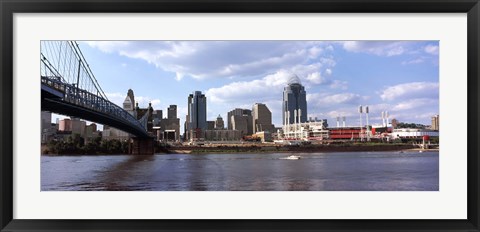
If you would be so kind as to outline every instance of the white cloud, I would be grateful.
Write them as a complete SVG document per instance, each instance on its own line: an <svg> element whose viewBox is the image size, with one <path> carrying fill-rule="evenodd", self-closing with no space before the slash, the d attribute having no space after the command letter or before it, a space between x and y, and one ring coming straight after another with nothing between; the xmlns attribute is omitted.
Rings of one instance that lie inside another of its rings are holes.
<svg viewBox="0 0 480 232"><path fill-rule="evenodd" d="M92 47L95 47L99 49L104 52L109 53L115 52L118 48L119 47L125 47L129 45L129 42L127 41L85 41L85 43L86 43Z"/></svg>
<svg viewBox="0 0 480 232"><path fill-rule="evenodd" d="M143 108L147 107L149 103L152 103L152 107L155 109L162 109L161 100L148 97L140 96L135 96L135 101L139 103L139 107ZM123 107L123 103L127 95L125 92L125 94L121 93L105 93L109 100L114 103L118 106Z"/></svg>
<svg viewBox="0 0 480 232"><path fill-rule="evenodd" d="M435 45L427 45L426 47L425 45L424 51L429 54L436 55L438 55L439 51L439 47Z"/></svg>
<svg viewBox="0 0 480 232"><path fill-rule="evenodd" d="M360 52L382 56L395 56L404 54L407 50L406 47L406 42L401 42L379 41L346 41L342 43L344 49L350 52Z"/></svg>
<svg viewBox="0 0 480 232"><path fill-rule="evenodd" d="M362 96L358 94L350 93L328 94L324 94L315 93L311 94L307 94L307 100L309 104L314 104L320 106L329 106L343 104L357 104L364 100L366 100L369 98L366 96Z"/></svg>
<svg viewBox="0 0 480 232"><path fill-rule="evenodd" d="M414 118L417 119L426 119L428 120L432 118L432 116L436 115L439 113L437 112L429 112L425 113L419 114L414 115Z"/></svg>
<svg viewBox="0 0 480 232"><path fill-rule="evenodd" d="M390 115L390 120L394 118L400 121L401 122L410 123L414 123L414 122L418 123L422 123L423 121L423 124L428 125L431 123L431 117L439 113L437 112L439 111L433 111L430 109L429 109L419 112L415 112L413 115L411 111L402 111L392 112Z"/></svg>
<svg viewBox="0 0 480 232"><path fill-rule="evenodd" d="M418 98L438 98L439 87L439 83L429 82L414 82L410 83L406 83L393 86L386 88L380 95L381 99L390 101L392 100L396 100L399 98L405 99Z"/></svg>
<svg viewBox="0 0 480 232"><path fill-rule="evenodd" d="M318 57L323 51L323 48L322 48L318 46L314 46L309 49L308 50L309 58L314 59Z"/></svg>
<svg viewBox="0 0 480 232"><path fill-rule="evenodd" d="M405 101L400 102L393 106L392 111L402 111L416 109L434 105L438 105L438 99L424 98L415 98L417 99L412 99Z"/></svg>
<svg viewBox="0 0 480 232"><path fill-rule="evenodd" d="M256 99L264 101L265 100L277 98L282 95L283 88L287 85L290 75L295 74L300 77L303 84L307 87L311 85L340 85L340 84L321 75L319 71L324 65L320 63L313 63L315 64L303 65L297 65L288 70L283 69L259 79L248 81L239 81L233 82L218 88L212 88L206 91L206 96L210 98L212 102L219 103L235 102L237 104L242 104L245 99Z"/></svg>
<svg viewBox="0 0 480 232"><path fill-rule="evenodd" d="M119 106L122 106L124 101L126 97L126 94L116 93L105 93L105 94L109 100Z"/></svg>
<svg viewBox="0 0 480 232"><path fill-rule="evenodd" d="M346 81L337 80L333 80L331 84L330 83L330 88L335 89L339 89L344 90L348 89L348 82Z"/></svg>
<svg viewBox="0 0 480 232"><path fill-rule="evenodd" d="M331 67L335 65L335 61L331 58L322 57L325 52L324 47L328 45L324 42L288 41L134 41L130 42L118 41L91 41L85 43L104 52L118 54L126 57L143 60L175 75L175 80L181 80L186 77L190 77L198 79L204 79L228 77L230 78L241 77L260 76L275 72L282 69L293 70L298 66L306 67L316 62L320 63L326 67Z"/></svg>
<svg viewBox="0 0 480 232"><path fill-rule="evenodd" d="M328 68L325 70L325 74L330 76L331 74L332 76L332 69Z"/></svg>
<svg viewBox="0 0 480 232"><path fill-rule="evenodd" d="M184 78L184 74L183 73L179 73L177 72L175 76L175 79L178 81L182 80Z"/></svg>
<svg viewBox="0 0 480 232"><path fill-rule="evenodd" d="M322 77L322 75L318 72L313 72L315 73L311 73L306 77L306 81L307 80L312 83L317 84L322 84L327 82L328 80L326 78Z"/></svg>
<svg viewBox="0 0 480 232"><path fill-rule="evenodd" d="M338 117L346 117L346 121L347 121L353 116L357 116L359 115L354 112L356 111L351 109L347 109L343 108L345 109L339 109L330 111L325 114L330 118L330 119ZM346 125L350 125L352 124L348 124ZM350 118L348 118L349 116Z"/></svg>
<svg viewBox="0 0 480 232"><path fill-rule="evenodd" d="M423 63L426 60L422 57L414 59L411 60L405 61L402 62L402 65L417 64Z"/></svg>
<svg viewBox="0 0 480 232"><path fill-rule="evenodd" d="M258 99L256 100L274 99L281 95L282 88L288 83L290 73L285 71L280 71L278 72L267 76L261 79L250 81L233 82L218 88L212 88L206 91L206 96L211 99L212 102L220 103L231 102L242 102L243 100Z"/></svg>

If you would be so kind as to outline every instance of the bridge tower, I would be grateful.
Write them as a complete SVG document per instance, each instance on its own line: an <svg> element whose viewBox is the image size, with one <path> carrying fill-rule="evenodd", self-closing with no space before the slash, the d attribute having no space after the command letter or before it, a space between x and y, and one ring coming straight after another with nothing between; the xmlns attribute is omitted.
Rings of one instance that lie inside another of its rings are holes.
<svg viewBox="0 0 480 232"><path fill-rule="evenodd" d="M133 137L135 138L131 138L129 146L129 153L133 155L153 155L154 153L154 139L152 138L141 138Z"/></svg>
<svg viewBox="0 0 480 232"><path fill-rule="evenodd" d="M116 128L135 136L131 141L129 148L131 154L146 155L150 155L154 154L154 140L148 129L148 121L151 115L152 108L150 107L145 111L145 115L138 119L132 106L135 103L133 91L129 90L127 95L131 105L127 110L117 105L109 100L99 84L91 69L82 53L78 44L74 41L41 41L40 61L41 65L40 73L42 97L41 102L41 110L83 119Z"/></svg>

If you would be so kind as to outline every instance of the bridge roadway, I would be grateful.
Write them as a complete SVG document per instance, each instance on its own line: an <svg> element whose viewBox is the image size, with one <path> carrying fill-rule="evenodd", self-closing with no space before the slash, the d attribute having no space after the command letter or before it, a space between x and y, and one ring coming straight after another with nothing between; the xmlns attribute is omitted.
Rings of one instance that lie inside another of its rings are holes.
<svg viewBox="0 0 480 232"><path fill-rule="evenodd" d="M61 78L54 76L41 76L41 110L76 117L106 125L125 131L135 136L139 139L152 139L146 129L146 122L147 118L143 117L140 121L122 108L104 98L61 81Z"/></svg>

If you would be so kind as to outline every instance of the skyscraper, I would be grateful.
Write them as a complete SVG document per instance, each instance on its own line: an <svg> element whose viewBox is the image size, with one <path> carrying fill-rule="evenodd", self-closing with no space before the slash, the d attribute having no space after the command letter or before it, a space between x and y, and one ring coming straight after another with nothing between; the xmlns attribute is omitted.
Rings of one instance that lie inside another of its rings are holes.
<svg viewBox="0 0 480 232"><path fill-rule="evenodd" d="M170 105L167 110L167 118L163 118L160 122L160 131L164 134L160 137L168 141L176 141L180 140L180 120L177 116L177 105Z"/></svg>
<svg viewBox="0 0 480 232"><path fill-rule="evenodd" d="M161 120L163 119L163 111L161 110L155 110L152 112L152 116L153 126L155 126L155 127L159 125Z"/></svg>
<svg viewBox="0 0 480 232"><path fill-rule="evenodd" d="M135 103L134 94L132 89L129 89L127 93L127 95L123 103L123 109L125 110L135 117L136 117L135 107Z"/></svg>
<svg viewBox="0 0 480 232"><path fill-rule="evenodd" d="M228 123L227 128L230 130L240 130L242 135L250 135L253 133L252 112L252 111L248 109L244 109L236 108L227 113L227 121Z"/></svg>
<svg viewBox="0 0 480 232"><path fill-rule="evenodd" d="M167 114L168 119L176 119L177 117L177 105L170 105L167 110L168 111Z"/></svg>
<svg viewBox="0 0 480 232"><path fill-rule="evenodd" d="M306 92L304 87L301 83L297 75L292 74L288 82L288 85L284 87L283 98L283 111L282 115L284 124L294 124L295 122L302 123L307 121L307 111Z"/></svg>
<svg viewBox="0 0 480 232"><path fill-rule="evenodd" d="M436 115L431 118L432 122L431 128L433 129L431 130L439 130L439 115Z"/></svg>
<svg viewBox="0 0 480 232"><path fill-rule="evenodd" d="M259 103L255 103L255 104L252 108L253 133L264 131L274 132L274 127L272 124L272 116L271 112L265 104Z"/></svg>
<svg viewBox="0 0 480 232"><path fill-rule="evenodd" d="M207 122L206 118L207 110L207 103L205 95L200 91L195 91L194 93L189 95L188 100L188 114L187 121L188 119L187 126L187 139L203 138L203 133L207 128Z"/></svg>
<svg viewBox="0 0 480 232"><path fill-rule="evenodd" d="M127 93L127 95L125 99L123 104L123 108L128 111L132 111L134 108L135 103L134 94L132 89L129 89Z"/></svg>

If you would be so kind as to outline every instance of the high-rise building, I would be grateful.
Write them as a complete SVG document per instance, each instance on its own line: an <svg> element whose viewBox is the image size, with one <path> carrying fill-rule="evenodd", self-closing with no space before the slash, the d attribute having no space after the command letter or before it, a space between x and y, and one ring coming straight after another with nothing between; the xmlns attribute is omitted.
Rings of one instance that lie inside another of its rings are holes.
<svg viewBox="0 0 480 232"><path fill-rule="evenodd" d="M127 95L123 103L123 109L129 111L133 111L134 109L134 103L132 102L130 97L128 96Z"/></svg>
<svg viewBox="0 0 480 232"><path fill-rule="evenodd" d="M153 132L153 116L154 110L152 106L152 105L151 101L148 106L149 107L143 108L139 107L138 104L136 104L135 113L137 120L139 120L143 118L144 116L147 117L147 131L149 132Z"/></svg>
<svg viewBox="0 0 480 232"><path fill-rule="evenodd" d="M61 120L60 120L58 124L59 126L59 131L70 131L71 133L72 129L72 124L70 119L66 118Z"/></svg>
<svg viewBox="0 0 480 232"><path fill-rule="evenodd" d="M271 112L265 104L259 103L255 103L252 109L253 134L254 133L264 131L274 132L274 126L272 123L272 116Z"/></svg>
<svg viewBox="0 0 480 232"><path fill-rule="evenodd" d="M135 101L134 94L132 89L129 89L127 93L127 95L123 103L123 109L125 110L135 117L136 117L135 105ZM138 107L138 102L137 105Z"/></svg>
<svg viewBox="0 0 480 232"><path fill-rule="evenodd" d="M432 122L431 129L434 130L439 130L439 115L436 115L432 117Z"/></svg>
<svg viewBox="0 0 480 232"><path fill-rule="evenodd" d="M215 128L215 121L207 121L207 130L214 130Z"/></svg>
<svg viewBox="0 0 480 232"><path fill-rule="evenodd" d="M102 138L107 140L114 139L118 140L123 141L130 138L132 136L128 133L123 131L116 128L111 127L104 125L102 133ZM138 102L136 103L135 101L134 94L132 89L129 89L123 103L123 109L130 113L133 117L137 118L137 112L140 108L138 106Z"/></svg>
<svg viewBox="0 0 480 232"><path fill-rule="evenodd" d="M51 123L52 117L52 113L50 112L45 111L41 111L41 129L42 143L48 142L49 140L53 138L56 133L56 125Z"/></svg>
<svg viewBox="0 0 480 232"><path fill-rule="evenodd" d="M99 132L97 132L97 125L95 123L91 123L91 124L86 126L85 129L85 140L88 141L89 141L94 138L100 136Z"/></svg>
<svg viewBox="0 0 480 232"><path fill-rule="evenodd" d="M86 122L79 119L79 118L72 117L69 119L67 118L60 120L59 125L59 131L66 132L70 132L73 134L78 134L82 137L84 136L85 132Z"/></svg>
<svg viewBox="0 0 480 232"><path fill-rule="evenodd" d="M306 92L304 87L301 83L297 75L292 74L288 82L288 85L284 87L283 98L283 107L282 116L284 125L298 123L302 123L307 121L307 111Z"/></svg>
<svg viewBox="0 0 480 232"><path fill-rule="evenodd" d="M43 111L41 111L41 125L42 133L44 129L49 129L51 126L52 115L51 112Z"/></svg>
<svg viewBox="0 0 480 232"><path fill-rule="evenodd" d="M252 116L238 115L232 115L231 118L232 130L236 130L240 131L241 136L248 135L252 135L253 133L253 127L252 120Z"/></svg>
<svg viewBox="0 0 480 232"><path fill-rule="evenodd" d="M224 123L223 119L219 114L215 122L215 130L223 130L224 128Z"/></svg>
<svg viewBox="0 0 480 232"><path fill-rule="evenodd" d="M163 139L167 141L179 141L180 139L180 120L177 116L177 106L175 105L170 105L167 110L167 118L165 118L160 121L160 128L161 138L158 139Z"/></svg>
<svg viewBox="0 0 480 232"><path fill-rule="evenodd" d="M252 135L253 133L252 111L248 109L243 109L237 108L227 113L227 124L228 122L227 129L230 130L237 130L241 131L241 135Z"/></svg>
<svg viewBox="0 0 480 232"><path fill-rule="evenodd" d="M167 110L167 118L170 119L176 119L177 117L177 105L170 105Z"/></svg>
<svg viewBox="0 0 480 232"><path fill-rule="evenodd" d="M163 115L163 111L161 110L154 110L152 113L152 122L154 127L155 127L159 126L161 119L162 121Z"/></svg>
<svg viewBox="0 0 480 232"><path fill-rule="evenodd" d="M207 103L205 95L200 91L195 91L194 93L189 95L188 100L188 116L187 121L188 119L187 126L187 139L192 140L192 139L203 138L203 133L207 128L207 122L206 118L207 112Z"/></svg>

